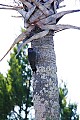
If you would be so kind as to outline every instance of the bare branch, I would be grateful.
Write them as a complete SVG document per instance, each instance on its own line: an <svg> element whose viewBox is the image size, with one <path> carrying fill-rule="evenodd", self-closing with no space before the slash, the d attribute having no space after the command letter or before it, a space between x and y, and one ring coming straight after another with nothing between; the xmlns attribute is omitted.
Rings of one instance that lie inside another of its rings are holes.
<svg viewBox="0 0 80 120"><path fill-rule="evenodd" d="M7 8L1 7L0 9L9 10L17 10L14 8Z"/></svg>
<svg viewBox="0 0 80 120"><path fill-rule="evenodd" d="M43 37L49 33L49 30L45 30L45 31L40 32L34 35L27 40L23 45L25 45L33 40L35 40Z"/></svg>
<svg viewBox="0 0 80 120"><path fill-rule="evenodd" d="M80 27L75 26L71 25L57 24L59 25L47 25L43 26L43 29L46 30L51 30L58 31L58 32L63 30L70 29L75 29L80 30Z"/></svg>
<svg viewBox="0 0 80 120"><path fill-rule="evenodd" d="M79 10L72 10L64 11L57 13L54 15L53 15L56 19L61 18L65 15L68 14L76 12L80 12L80 8Z"/></svg>
<svg viewBox="0 0 80 120"><path fill-rule="evenodd" d="M44 18L40 20L43 24L47 24L53 21L55 21L56 24L56 17L53 16L55 15L51 15L51 16Z"/></svg>
<svg viewBox="0 0 80 120"><path fill-rule="evenodd" d="M30 18L29 21L31 22L29 23L34 23L34 21L39 21L41 17L42 19L42 17L45 18L45 16L39 9L35 12L34 13ZM38 18L39 18L39 19L38 20Z"/></svg>
<svg viewBox="0 0 80 120"><path fill-rule="evenodd" d="M22 9L24 7L20 6L14 6L10 5L0 4L0 9L8 9L15 10L19 8Z"/></svg>
<svg viewBox="0 0 80 120"><path fill-rule="evenodd" d="M11 8L7 7L0 7L0 9L9 10L15 10L22 9L22 7L15 7Z"/></svg>
<svg viewBox="0 0 80 120"><path fill-rule="evenodd" d="M58 9L61 8L66 7L66 5L61 5L63 6L59 6Z"/></svg>
<svg viewBox="0 0 80 120"><path fill-rule="evenodd" d="M63 16L67 14L76 12L80 12L80 10L67 10L69 11L64 11L51 15L48 17L44 18L40 20L43 24L47 24L51 22L56 23L60 20ZM55 21L56 18L56 22Z"/></svg>
<svg viewBox="0 0 80 120"><path fill-rule="evenodd" d="M63 30L70 29L75 29L80 30L80 27L75 26L71 25L66 24L68 25L60 24L58 25L56 25L56 27L55 31L57 32L58 30L58 32Z"/></svg>
<svg viewBox="0 0 80 120"><path fill-rule="evenodd" d="M25 19L25 16L27 12L25 10L21 9L17 9L17 10Z"/></svg>
<svg viewBox="0 0 80 120"><path fill-rule="evenodd" d="M15 40L9 49L6 53L0 60L0 63L3 59L9 52L14 46L16 44L23 40L25 37L26 39L27 33L28 32L24 32L20 34Z"/></svg>
<svg viewBox="0 0 80 120"><path fill-rule="evenodd" d="M27 21L35 10L36 6L33 6L27 13L25 16L25 18Z"/></svg>
<svg viewBox="0 0 80 120"><path fill-rule="evenodd" d="M13 16L13 15L10 17L18 18L22 18L22 16Z"/></svg>
<svg viewBox="0 0 80 120"><path fill-rule="evenodd" d="M35 3L35 4L42 12L45 16L48 16L50 13L48 9L43 5L39 2L34 1L36 0L30 0Z"/></svg>
<svg viewBox="0 0 80 120"><path fill-rule="evenodd" d="M33 40L35 40L43 37L49 33L49 30L44 30L46 31L43 31L34 35L28 39L23 43L21 44L18 50L18 52L16 56L18 55L23 46L24 46Z"/></svg>
<svg viewBox="0 0 80 120"><path fill-rule="evenodd" d="M27 28L27 32L24 32L22 33L16 38L11 46L4 56L1 58L0 63L3 59L9 52L15 45L15 44L19 43L19 42L24 40L28 35L29 37L29 32L35 27L33 26L29 26L29 28Z"/></svg>
<svg viewBox="0 0 80 120"><path fill-rule="evenodd" d="M20 9L16 10L27 20L29 19L31 15L34 11L36 7L37 6L34 6L30 9L29 10L27 13L25 10ZM27 21L26 20L26 22L27 22Z"/></svg>
<svg viewBox="0 0 80 120"><path fill-rule="evenodd" d="M0 6L12 7L16 7L11 5L0 4Z"/></svg>

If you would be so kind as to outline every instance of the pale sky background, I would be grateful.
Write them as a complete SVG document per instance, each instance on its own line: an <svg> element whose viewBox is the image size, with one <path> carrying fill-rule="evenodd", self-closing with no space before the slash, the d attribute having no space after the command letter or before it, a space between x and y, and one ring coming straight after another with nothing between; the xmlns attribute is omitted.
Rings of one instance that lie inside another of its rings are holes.
<svg viewBox="0 0 80 120"><path fill-rule="evenodd" d="M59 84L61 80L65 81L67 83L68 91L68 100L69 100L74 103L77 103L78 105L78 111L80 115L80 32L79 30L75 30L71 29L70 30L66 30L55 34L54 39L55 49L56 55L57 73L59 82ZM22 19L23 18L14 18L10 16L13 15L17 15L17 12L8 10L0 10L0 58L2 58L5 53L9 48L13 42L16 37L21 33L21 27L24 27L24 23ZM69 24L73 25L80 26L80 11L79 13L75 13L67 15L61 19L59 23ZM78 0L64 0L66 1L62 3L65 4L66 4L66 8L61 9L59 10L76 9L80 9L80 1ZM6 75L6 74L8 67L7 61L9 58L9 54L2 60L4 61L0 62L0 72ZM12 0L0 0L0 4L3 3L7 3Z"/></svg>

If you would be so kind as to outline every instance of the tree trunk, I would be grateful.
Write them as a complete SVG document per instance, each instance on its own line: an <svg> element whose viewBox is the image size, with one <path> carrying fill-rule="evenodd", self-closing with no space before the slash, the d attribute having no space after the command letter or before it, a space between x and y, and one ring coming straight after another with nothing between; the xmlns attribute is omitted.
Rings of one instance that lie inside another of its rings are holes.
<svg viewBox="0 0 80 120"><path fill-rule="evenodd" d="M37 70L36 74L33 74L33 98L35 113L35 120L59 120L59 97L58 84L56 72L57 71L56 66L56 60L54 48L53 33L51 32L49 32L49 34L42 38L37 40L33 40L31 44L32 44L32 47L36 50L37 54L37 62L36 64Z"/></svg>

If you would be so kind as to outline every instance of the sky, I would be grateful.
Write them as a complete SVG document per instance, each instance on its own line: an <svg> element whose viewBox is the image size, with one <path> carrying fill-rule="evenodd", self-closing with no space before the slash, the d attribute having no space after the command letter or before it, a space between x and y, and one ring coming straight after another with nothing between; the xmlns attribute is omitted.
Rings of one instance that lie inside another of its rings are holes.
<svg viewBox="0 0 80 120"><path fill-rule="evenodd" d="M70 101L74 103L77 103L78 105L78 111L80 115L80 91L79 93L80 89L80 31L78 30L69 29L69 30L62 31L56 34L55 33L54 39L54 43L56 56L57 72L59 82L60 84L62 79L67 85L68 89L68 101ZM74 14L69 14L62 18L59 23L68 24L79 26L80 26L80 13L72 13ZM65 2L67 6L66 7L64 10L69 9L79 9L80 7L80 2L78 1L73 0L75 2L73 2L70 0L68 0ZM71 1L70 4L69 1Z"/></svg>
<svg viewBox="0 0 80 120"><path fill-rule="evenodd" d="M62 79L65 83L66 82L68 89L68 101L79 104L78 105L78 111L80 115L80 112L80 76L80 31L78 30L69 29L69 30L62 31L55 34L55 36L53 36L54 40L55 51L56 55L57 73L59 83L60 83ZM2 58L5 53L9 48L13 42L16 37L21 33L21 27L24 27L24 23L22 18L14 18L10 16L18 15L16 11L4 10L0 10L0 58ZM79 13L75 13L67 15L62 18L59 23L68 24L79 26L80 26L80 11ZM78 0L64 0L66 1L61 4L66 4L66 8L60 9L61 10L75 9L79 9L80 7L80 1ZM0 72L6 75L7 70L9 67L7 61L8 59L9 61L9 54L2 60L4 61L0 62ZM7 3L12 1L10 0L0 0L0 4L3 3Z"/></svg>

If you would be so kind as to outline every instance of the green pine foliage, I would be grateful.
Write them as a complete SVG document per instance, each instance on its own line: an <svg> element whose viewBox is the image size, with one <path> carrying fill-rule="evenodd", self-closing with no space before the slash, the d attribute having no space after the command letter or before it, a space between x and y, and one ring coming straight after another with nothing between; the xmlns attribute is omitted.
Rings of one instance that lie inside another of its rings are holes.
<svg viewBox="0 0 80 120"><path fill-rule="evenodd" d="M79 115L77 113L77 105L74 103L75 104L71 103L67 104L67 100L66 100L68 92L68 90L65 83L64 84L63 88L61 85L59 88L59 98L60 110L60 114L61 120L79 120Z"/></svg>
<svg viewBox="0 0 80 120"><path fill-rule="evenodd" d="M10 55L10 60L8 61L9 67L10 67L8 71L6 79L1 73L0 76L0 120L7 120L5 119L12 120L28 120L28 116L29 110L27 109L33 105L32 98L32 94L30 89L31 85L31 70L28 64L27 47L26 45L22 51L21 49L21 51L17 57L15 57L17 53L17 49L16 46L13 50L13 51ZM22 115L22 111L23 113L25 115Z"/></svg>
<svg viewBox="0 0 80 120"><path fill-rule="evenodd" d="M9 71L8 69L7 79L9 79L11 83L11 90L12 92L11 97L13 100L14 109L17 105L19 109L17 114L17 118L20 119L26 120L28 119L27 117L29 110L28 112L28 108L32 106L33 105L31 93L30 89L31 83L31 71L28 65L28 58L26 54L27 54L27 47L28 46L24 47L23 51L22 49L21 51L17 57L15 57L17 53L17 48L14 48L13 53L11 53L10 57L10 61L8 62L10 67ZM24 116L21 115L22 112L24 112ZM15 110L13 110L13 113L15 113Z"/></svg>
<svg viewBox="0 0 80 120"><path fill-rule="evenodd" d="M7 116L13 108L12 101L10 97L10 89L11 88L7 87L7 82L5 77L0 73L0 120L6 120L7 118Z"/></svg>

